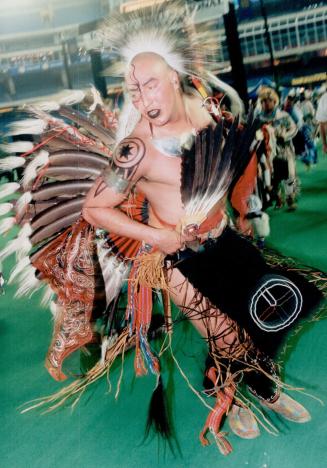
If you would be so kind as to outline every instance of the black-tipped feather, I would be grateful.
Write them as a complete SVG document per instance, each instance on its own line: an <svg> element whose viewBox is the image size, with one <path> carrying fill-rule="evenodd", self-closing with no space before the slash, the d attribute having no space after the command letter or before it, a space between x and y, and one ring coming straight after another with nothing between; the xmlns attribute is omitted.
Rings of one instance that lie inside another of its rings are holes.
<svg viewBox="0 0 327 468"><path fill-rule="evenodd" d="M56 197L61 197L65 198L87 193L95 182L82 179L78 180L70 180L61 182L57 181L49 183L45 183L39 188L31 192L34 201L42 201L50 199Z"/></svg>
<svg viewBox="0 0 327 468"><path fill-rule="evenodd" d="M30 240L33 246L41 242L42 242L60 232L64 229L73 224L81 216L81 212L80 210L76 212L72 213L65 216L46 226L41 227L34 231L32 235L30 236Z"/></svg>
<svg viewBox="0 0 327 468"><path fill-rule="evenodd" d="M108 146L112 146L115 142L114 133L109 129L105 128L101 125L97 123L93 122L85 115L81 112L66 106L62 106L59 110L59 114L69 119L73 122L81 126L86 130L94 137L94 136L101 140L101 142Z"/></svg>
<svg viewBox="0 0 327 468"><path fill-rule="evenodd" d="M244 171L248 164L252 156L252 152L250 150L255 137L255 133L258 127L258 120L254 119L253 112L251 111L248 118L246 126L241 133L238 146L235 152L235 160L234 165L235 169L234 172L233 179L230 185L230 189L231 191L237 181Z"/></svg>
<svg viewBox="0 0 327 468"><path fill-rule="evenodd" d="M57 151L52 153L49 157L50 164L53 166L69 166L76 167L83 166L81 167L101 168L99 169L106 167L109 163L109 158L101 155L97 155L93 153L79 150L71 150L69 151L65 150L63 151Z"/></svg>
<svg viewBox="0 0 327 468"><path fill-rule="evenodd" d="M71 199L62 201L58 203L55 203L51 206L37 214L31 221L31 225L33 229L37 229L43 226L46 226L59 220L68 215L72 212L76 212L77 210L81 210L84 202L85 196L80 196Z"/></svg>
<svg viewBox="0 0 327 468"><path fill-rule="evenodd" d="M208 172L207 177L208 177L206 186L207 186L208 193L212 193L212 190L216 188L217 184L216 180L219 173L219 166L222 155L224 139L223 136L223 121L221 120L217 125L214 132L214 143L212 146L212 159L210 167L208 167Z"/></svg>
<svg viewBox="0 0 327 468"><path fill-rule="evenodd" d="M195 166L195 156L194 145L192 145L192 148L188 150L184 150L182 163L181 186L181 191L182 201L184 205L191 199L194 176Z"/></svg>
<svg viewBox="0 0 327 468"><path fill-rule="evenodd" d="M219 189L223 192L217 195L217 203L222 195L226 193L234 182L239 178L251 158L250 147L254 137L256 126L253 120L253 114L251 113L245 128L240 128L238 118L235 118L228 131L222 119L214 128L210 126L202 131L196 136L195 141L191 149L184 152L182 168L182 200L185 206L196 199L204 202L215 194Z"/></svg>

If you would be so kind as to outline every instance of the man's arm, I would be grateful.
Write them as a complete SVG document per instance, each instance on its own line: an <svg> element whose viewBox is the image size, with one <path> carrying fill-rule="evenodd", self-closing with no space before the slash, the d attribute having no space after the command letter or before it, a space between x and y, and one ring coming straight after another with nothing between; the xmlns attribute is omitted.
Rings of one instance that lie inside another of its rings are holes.
<svg viewBox="0 0 327 468"><path fill-rule="evenodd" d="M118 207L127 196L130 190L145 173L147 164L145 156L146 151L146 147L142 139L130 137L123 140L117 147L114 153L112 164L104 170L103 174L97 180L87 195L83 209L83 218L92 225L106 230L115 234L132 238L140 241L144 241L150 245L159 247L162 252L169 253L174 252L180 248L182 242L175 230L157 229L133 220L120 210Z"/></svg>

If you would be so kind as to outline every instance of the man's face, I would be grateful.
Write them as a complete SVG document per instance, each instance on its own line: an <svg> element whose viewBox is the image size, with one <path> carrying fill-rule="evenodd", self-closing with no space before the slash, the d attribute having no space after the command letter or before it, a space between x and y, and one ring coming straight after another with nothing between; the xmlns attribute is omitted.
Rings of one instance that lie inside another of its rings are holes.
<svg viewBox="0 0 327 468"><path fill-rule="evenodd" d="M150 122L155 126L162 126L169 122L174 120L176 109L176 99L179 92L179 83L177 73L168 66L164 60L159 55L152 53L144 53L137 56L133 59L125 78L127 89L134 107Z"/></svg>
<svg viewBox="0 0 327 468"><path fill-rule="evenodd" d="M263 111L267 113L269 113L273 111L275 107L276 104L274 99L267 97L268 98L261 99L261 103Z"/></svg>

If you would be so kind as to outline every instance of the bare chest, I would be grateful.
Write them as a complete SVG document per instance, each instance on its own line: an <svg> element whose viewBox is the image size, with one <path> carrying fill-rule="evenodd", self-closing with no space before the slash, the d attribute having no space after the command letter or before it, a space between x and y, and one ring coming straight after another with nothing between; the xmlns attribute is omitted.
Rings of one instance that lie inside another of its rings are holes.
<svg viewBox="0 0 327 468"><path fill-rule="evenodd" d="M143 178L143 183L150 184L162 184L168 186L172 189L180 189L181 179L181 175L182 157L166 156L154 152L150 155L146 171Z"/></svg>

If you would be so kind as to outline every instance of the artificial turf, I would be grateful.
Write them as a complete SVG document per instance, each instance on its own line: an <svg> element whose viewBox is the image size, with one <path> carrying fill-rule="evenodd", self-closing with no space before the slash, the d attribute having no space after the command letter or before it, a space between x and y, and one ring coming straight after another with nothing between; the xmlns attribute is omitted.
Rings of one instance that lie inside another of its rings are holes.
<svg viewBox="0 0 327 468"><path fill-rule="evenodd" d="M107 379L102 379L86 392L74 411L67 407L43 416L37 410L20 415L20 406L33 399L57 391L64 384L54 382L44 368L44 359L51 336L52 320L49 311L39 307L40 296L36 294L29 299L13 299L16 286L7 286L5 295L0 297L1 386L0 391L0 466L4 468L81 468L174 467L301 468L322 468L327 466L327 426L326 409L318 401L301 393L294 395L311 411L312 421L306 424L293 424L268 411L267 415L280 431L277 438L263 431L259 439L243 440L232 434L228 437L235 450L228 457L221 455L214 443L205 448L201 446L198 436L207 416L207 410L189 388L167 354L162 360L163 379L168 392L174 427L173 450L154 435L143 441L148 404L156 379L151 376L135 378L133 368L133 351L126 354L123 382L118 399L114 398L114 391L120 370L118 366L112 372L113 391L109 394ZM270 210L272 234L268 240L269 245L308 264L327 271L327 158L321 155L319 165L310 171L299 165L299 171L302 181L301 195L297 211L289 213L284 210ZM305 327L293 345L285 364L285 380L293 386L300 387L323 400L327 399L327 320L321 320ZM193 386L201 391L206 345L189 324L182 322L174 330L174 350L181 366ZM78 353L65 368L72 373L79 373L80 357ZM5 266L4 272L6 277L15 260L11 259ZM4 237L0 242L1 249L8 240ZM228 431L228 423L223 428Z"/></svg>

